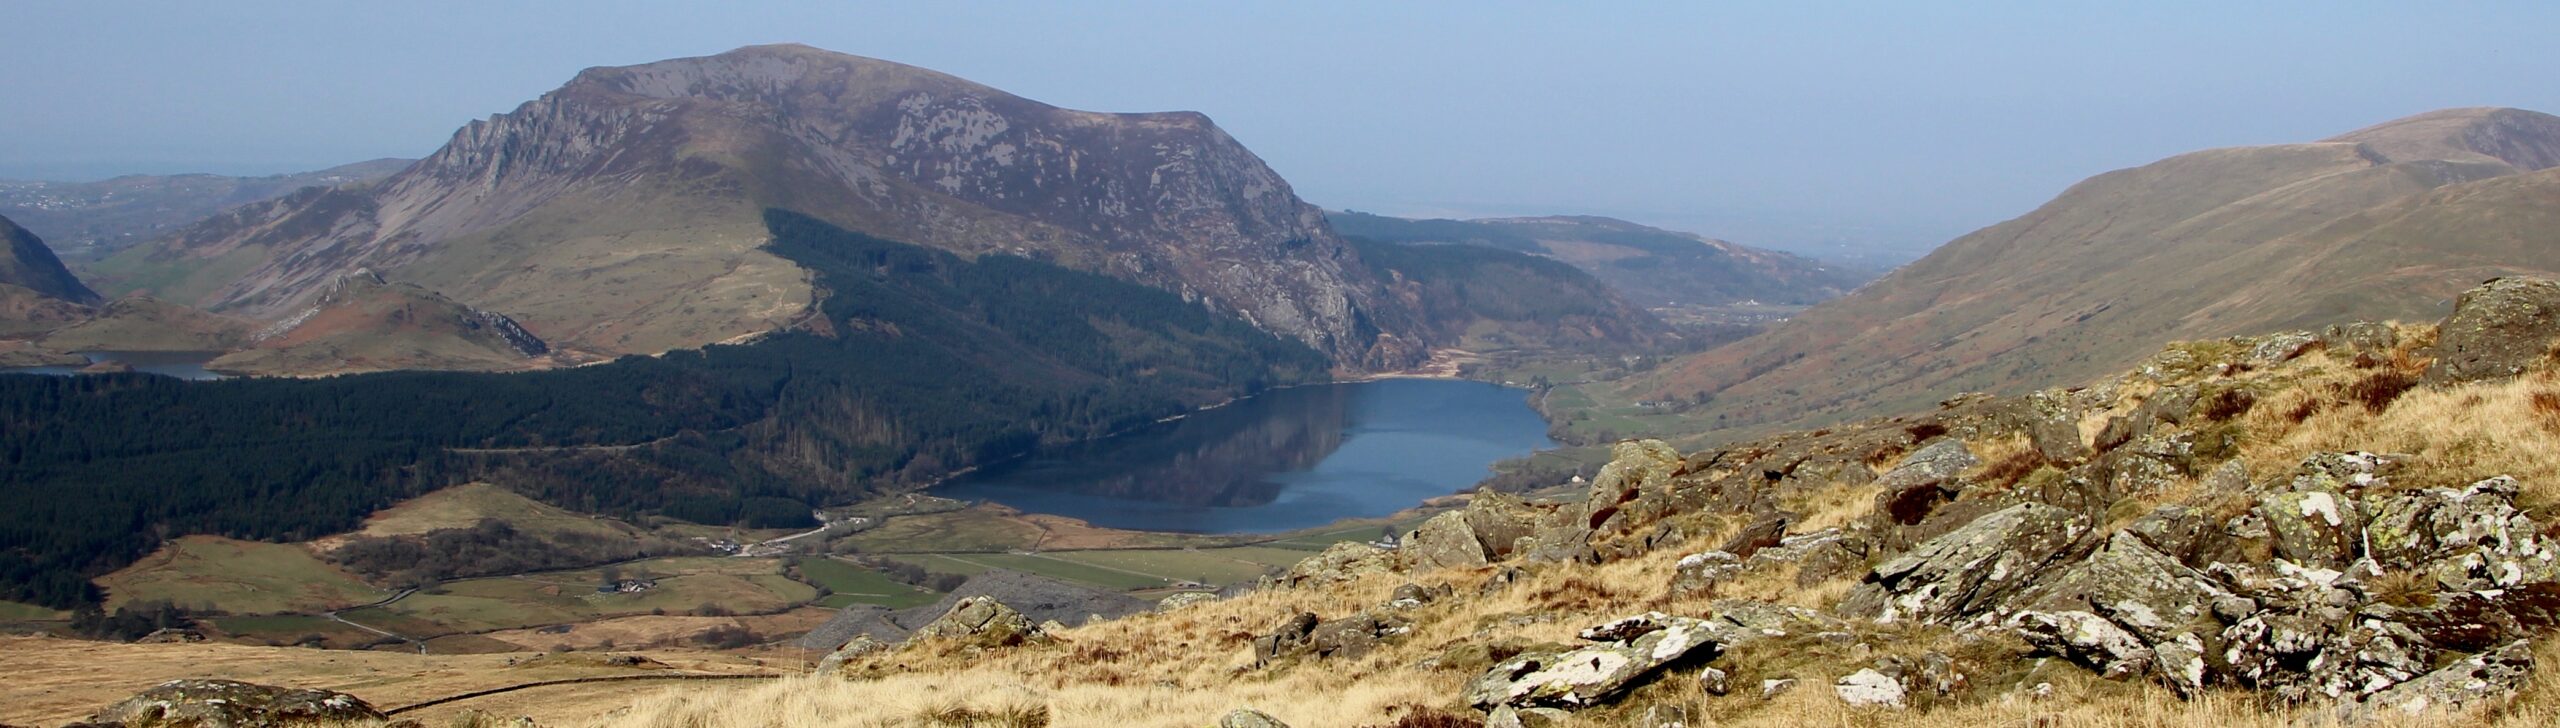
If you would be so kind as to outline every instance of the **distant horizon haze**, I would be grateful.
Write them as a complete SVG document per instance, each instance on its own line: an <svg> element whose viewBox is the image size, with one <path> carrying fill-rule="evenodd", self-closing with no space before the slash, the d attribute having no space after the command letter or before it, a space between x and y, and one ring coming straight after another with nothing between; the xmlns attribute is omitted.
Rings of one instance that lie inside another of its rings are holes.
<svg viewBox="0 0 2560 728"><path fill-rule="evenodd" d="M592 66L628 65L785 41L930 68L1062 107L1111 112L1194 110L1208 114L1321 206L1407 216L1605 215L1752 244L1845 259L1907 259L1966 231L2021 214L2087 176L2201 148L2309 141L2436 108L2497 105L2560 112L2560 90L2545 79L2560 57L2539 30L2560 24L2560 6L2499 1L2448 8L2352 1L2300 8L2169 1L2115 9L1984 2L1955 8L1826 2L1763 7L1662 3L1566 7L1525 3L1269 4L761 3L745 7L603 2L367 4L267 0L221 4L118 2L11 5L0 28L0 61L23 71L0 77L0 179L81 180L140 173L274 174L431 153L465 122L512 110Z"/></svg>

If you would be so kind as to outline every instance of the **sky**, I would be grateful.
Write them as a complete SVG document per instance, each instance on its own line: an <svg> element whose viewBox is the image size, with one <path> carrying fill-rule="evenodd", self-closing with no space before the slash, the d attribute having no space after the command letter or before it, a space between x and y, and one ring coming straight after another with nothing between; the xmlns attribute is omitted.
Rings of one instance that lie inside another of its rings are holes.
<svg viewBox="0 0 2560 728"><path fill-rule="evenodd" d="M127 173L269 174L435 150L465 121L511 110L588 68L709 54L756 43L791 42L933 68L1055 105L1099 111L1197 110L1208 114L1320 206L1413 216L1600 214L1815 254L1908 258L1961 233L2025 213L2081 178L2199 148L2315 140L2401 116L2453 106L2512 106L2560 113L2558 2L1779 2L1552 3L1470 2L431 2L89 2L0 5L0 179L91 179Z"/></svg>

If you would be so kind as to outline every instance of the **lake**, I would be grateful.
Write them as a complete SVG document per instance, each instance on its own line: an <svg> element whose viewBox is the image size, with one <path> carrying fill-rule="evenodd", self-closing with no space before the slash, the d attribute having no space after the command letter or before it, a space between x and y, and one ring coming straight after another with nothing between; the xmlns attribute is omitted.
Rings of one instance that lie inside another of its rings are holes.
<svg viewBox="0 0 2560 728"><path fill-rule="evenodd" d="M936 496L995 502L1027 512L1068 516L1106 527L1199 533L1269 533L1315 527L1344 519L1384 516L1466 488L1490 475L1493 462L1557 446L1521 390L1476 382L1413 378L1283 389L1105 439L1048 449L1031 457L990 466L935 488Z"/></svg>
<svg viewBox="0 0 2560 728"><path fill-rule="evenodd" d="M120 361L130 365L138 372L158 374L189 380L204 380L223 379L224 375L208 371L203 366L222 352L118 351L76 352L93 363L104 361ZM30 367L0 368L0 373L27 373L53 375L76 375L81 367L44 366Z"/></svg>

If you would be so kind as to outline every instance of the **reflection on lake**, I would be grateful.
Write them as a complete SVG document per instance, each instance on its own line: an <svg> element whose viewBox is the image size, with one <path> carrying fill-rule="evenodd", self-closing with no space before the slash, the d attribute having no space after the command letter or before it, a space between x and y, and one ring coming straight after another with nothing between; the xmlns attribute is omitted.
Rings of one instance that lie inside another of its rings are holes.
<svg viewBox="0 0 2560 728"><path fill-rule="evenodd" d="M205 370L204 364L219 356L222 352L116 351L75 352L88 359L92 364L109 361L120 362L131 366L137 372L157 374L188 380L210 380L226 378L222 375ZM26 373L52 375L72 375L80 373L81 367L55 366L0 368L0 373Z"/></svg>
<svg viewBox="0 0 2560 728"><path fill-rule="evenodd" d="M1103 526L1147 530L1216 533L1276 532L1316 526L1347 518L1383 516L1465 488L1489 475L1491 463L1555 445L1521 391L1478 382L1401 379L1285 389L1111 438L1049 449L1031 458L991 466L935 489L936 495L997 502L1029 512L1069 516Z"/></svg>

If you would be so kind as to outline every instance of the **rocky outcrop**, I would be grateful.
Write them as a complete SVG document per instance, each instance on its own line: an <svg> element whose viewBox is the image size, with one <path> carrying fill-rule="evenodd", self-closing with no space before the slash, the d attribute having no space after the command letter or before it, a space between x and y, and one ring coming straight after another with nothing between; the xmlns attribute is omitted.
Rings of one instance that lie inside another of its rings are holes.
<svg viewBox="0 0 2560 728"><path fill-rule="evenodd" d="M1434 568L1471 567L1507 559L1524 549L1535 549L1539 523L1547 517L1548 511L1528 504L1514 496L1489 490L1482 490L1472 496L1465 508L1440 514L1427 520L1404 538L1399 549L1398 561L1410 568Z"/></svg>
<svg viewBox="0 0 2560 728"><path fill-rule="evenodd" d="M2062 508L2023 502L1979 518L1964 527L1928 541L1871 571L1861 586L1841 606L1842 612L1886 622L1906 619L1927 622L1952 622L1993 611L2013 594L2027 586L2031 578L2078 547L2091 529L2083 517Z"/></svg>
<svg viewBox="0 0 2560 728"><path fill-rule="evenodd" d="M908 642L942 641L962 647L988 649L1047 643L1055 640L1018 611L989 597L972 597L961 601L941 618L919 629L909 637Z"/></svg>
<svg viewBox="0 0 2560 728"><path fill-rule="evenodd" d="M1360 614L1324 621L1311 613L1301 613L1286 620L1272 632L1253 638L1256 667L1265 667L1283 659L1298 658L1327 658L1356 659L1367 655L1384 641L1410 632L1410 624L1401 617Z"/></svg>
<svg viewBox="0 0 2560 728"><path fill-rule="evenodd" d="M1581 638L1598 644L1570 651L1526 653L1501 662L1468 684L1462 698L1471 705L1491 712L1499 708L1587 708L1616 697L1668 665L1690 659L1699 652L1710 658L1719 647L1713 639L1716 630L1703 620L1650 613L1583 630Z"/></svg>
<svg viewBox="0 0 2560 728"><path fill-rule="evenodd" d="M386 716L364 700L348 694L324 690L277 687L228 680L192 679L164 682L88 717L87 724L131 728L284 728L384 720Z"/></svg>
<svg viewBox="0 0 2560 728"><path fill-rule="evenodd" d="M2551 355L2555 343L2560 343L2560 281L2534 278L2497 278L2464 293L2457 299L2453 313L2439 326L2435 361L2426 374L2427 381L2439 384L2509 378L2521 372L2527 364Z"/></svg>
<svg viewBox="0 0 2560 728"><path fill-rule="evenodd" d="M1298 562L1280 576L1278 581L1281 586L1299 586L1329 584L1352 580L1368 574L1387 573L1392 571L1392 556L1389 552L1367 544L1355 542L1342 542L1329 547L1318 555Z"/></svg>

